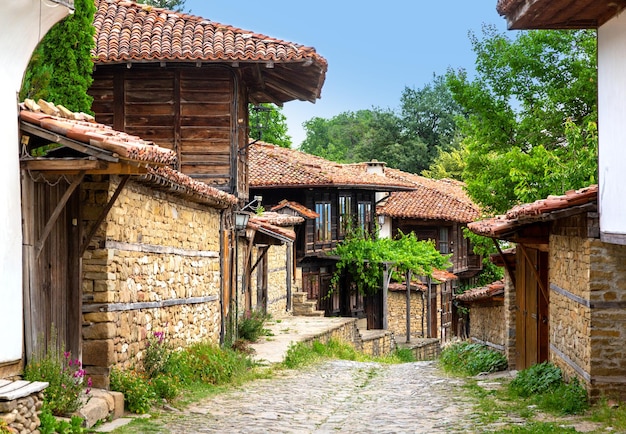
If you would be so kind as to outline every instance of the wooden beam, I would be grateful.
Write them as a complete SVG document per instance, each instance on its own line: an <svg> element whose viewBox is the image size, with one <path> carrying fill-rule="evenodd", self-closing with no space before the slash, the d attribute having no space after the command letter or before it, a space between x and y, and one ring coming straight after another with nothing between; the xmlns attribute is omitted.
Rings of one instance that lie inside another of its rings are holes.
<svg viewBox="0 0 626 434"><path fill-rule="evenodd" d="M86 172L81 171L68 188L63 195L52 214L42 232L40 238L35 245L35 257L38 258L42 250L46 240L58 218L70 197L83 180Z"/></svg>
<svg viewBox="0 0 626 434"><path fill-rule="evenodd" d="M116 190L111 198L103 210L98 217L98 218L91 228L88 234L85 239L82 243L79 250L79 257L82 257L87 247L91 241L100 225L104 220L106 216L110 211L112 207L130 178L130 175L125 175L121 180Z"/></svg>
<svg viewBox="0 0 626 434"><path fill-rule="evenodd" d="M95 159L66 159L44 158L40 158L32 160L21 160L20 163L22 169L33 171L54 171L62 174L73 173L77 173L81 171L87 171L97 169L102 169L106 166L105 162Z"/></svg>

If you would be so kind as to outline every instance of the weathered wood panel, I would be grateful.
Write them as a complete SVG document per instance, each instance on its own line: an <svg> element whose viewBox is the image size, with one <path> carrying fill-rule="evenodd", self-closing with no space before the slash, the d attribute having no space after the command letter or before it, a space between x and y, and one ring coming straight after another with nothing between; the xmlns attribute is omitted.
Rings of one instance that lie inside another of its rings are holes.
<svg viewBox="0 0 626 434"><path fill-rule="evenodd" d="M236 70L222 66L214 66L198 68L187 65L163 67L156 65L134 65L129 69L123 65L101 66L95 71L90 93L95 98L93 108L98 120L176 151L179 157L179 170L232 193L241 192L242 198L247 198L247 129L247 90Z"/></svg>

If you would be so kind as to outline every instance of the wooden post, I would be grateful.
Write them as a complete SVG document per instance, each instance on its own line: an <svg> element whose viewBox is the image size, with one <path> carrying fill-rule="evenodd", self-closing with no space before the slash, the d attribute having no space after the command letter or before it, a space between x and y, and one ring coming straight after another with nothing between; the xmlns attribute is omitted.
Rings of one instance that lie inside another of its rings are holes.
<svg viewBox="0 0 626 434"><path fill-rule="evenodd" d="M388 282L389 268L389 264L385 263L383 272L382 305L382 328L387 331L388 328Z"/></svg>
<svg viewBox="0 0 626 434"><path fill-rule="evenodd" d="M411 315L410 291L411 276L411 272L410 270L406 272L406 343L410 343L411 329L410 325Z"/></svg>
<svg viewBox="0 0 626 434"><path fill-rule="evenodd" d="M432 327L431 320L432 322L431 313L431 290L430 279L428 279L427 282L428 287L427 288L427 309L426 307L427 315L427 333L426 337L430 338L431 336L432 338Z"/></svg>

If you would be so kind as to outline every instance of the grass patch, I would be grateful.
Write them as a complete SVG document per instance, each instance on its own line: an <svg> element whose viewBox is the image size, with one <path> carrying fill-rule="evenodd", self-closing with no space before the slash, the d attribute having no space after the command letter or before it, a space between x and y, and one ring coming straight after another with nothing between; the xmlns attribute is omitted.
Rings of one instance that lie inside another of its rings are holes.
<svg viewBox="0 0 626 434"><path fill-rule="evenodd" d="M335 339L330 339L327 343L323 343L317 340L310 342L301 342L290 345L282 365L289 369L295 369L317 363L324 360L333 359L348 360L366 362L375 362L392 364L395 363L402 363L415 361L413 354L410 350L400 349L388 355L376 357L370 356L358 351L351 345Z"/></svg>
<svg viewBox="0 0 626 434"><path fill-rule="evenodd" d="M441 366L447 373L451 373L459 375L472 376L482 373L488 373L503 370L507 368L507 361L503 354L484 345L466 342L457 342L447 346L443 349L439 360Z"/></svg>

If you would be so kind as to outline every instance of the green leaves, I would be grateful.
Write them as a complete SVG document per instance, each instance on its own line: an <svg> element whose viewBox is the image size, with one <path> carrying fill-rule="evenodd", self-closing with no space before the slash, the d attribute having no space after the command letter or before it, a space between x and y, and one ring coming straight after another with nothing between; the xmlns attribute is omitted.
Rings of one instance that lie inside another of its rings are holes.
<svg viewBox="0 0 626 434"><path fill-rule="evenodd" d="M502 213L519 202L529 202L597 182L597 143L596 122L597 118L596 43L595 33L591 31L540 31L518 32L513 40L491 27L484 27L482 38L473 35L471 39L476 58L477 76L471 81L464 71L448 71L447 82L456 100L468 117L457 119L464 137L462 145L467 151L463 176L470 196L482 205L486 212Z"/></svg>
<svg viewBox="0 0 626 434"><path fill-rule="evenodd" d="M384 238L380 239L358 233L349 236L330 253L340 257L332 283L335 288L343 271L349 272L360 293L367 294L374 294L381 288L384 268L385 264L389 264L396 272L403 275L409 270L416 276L431 276L433 269L444 269L450 266L449 259L450 255L442 255L436 249L432 241L419 241L413 232L404 235L401 231L396 239Z"/></svg>

